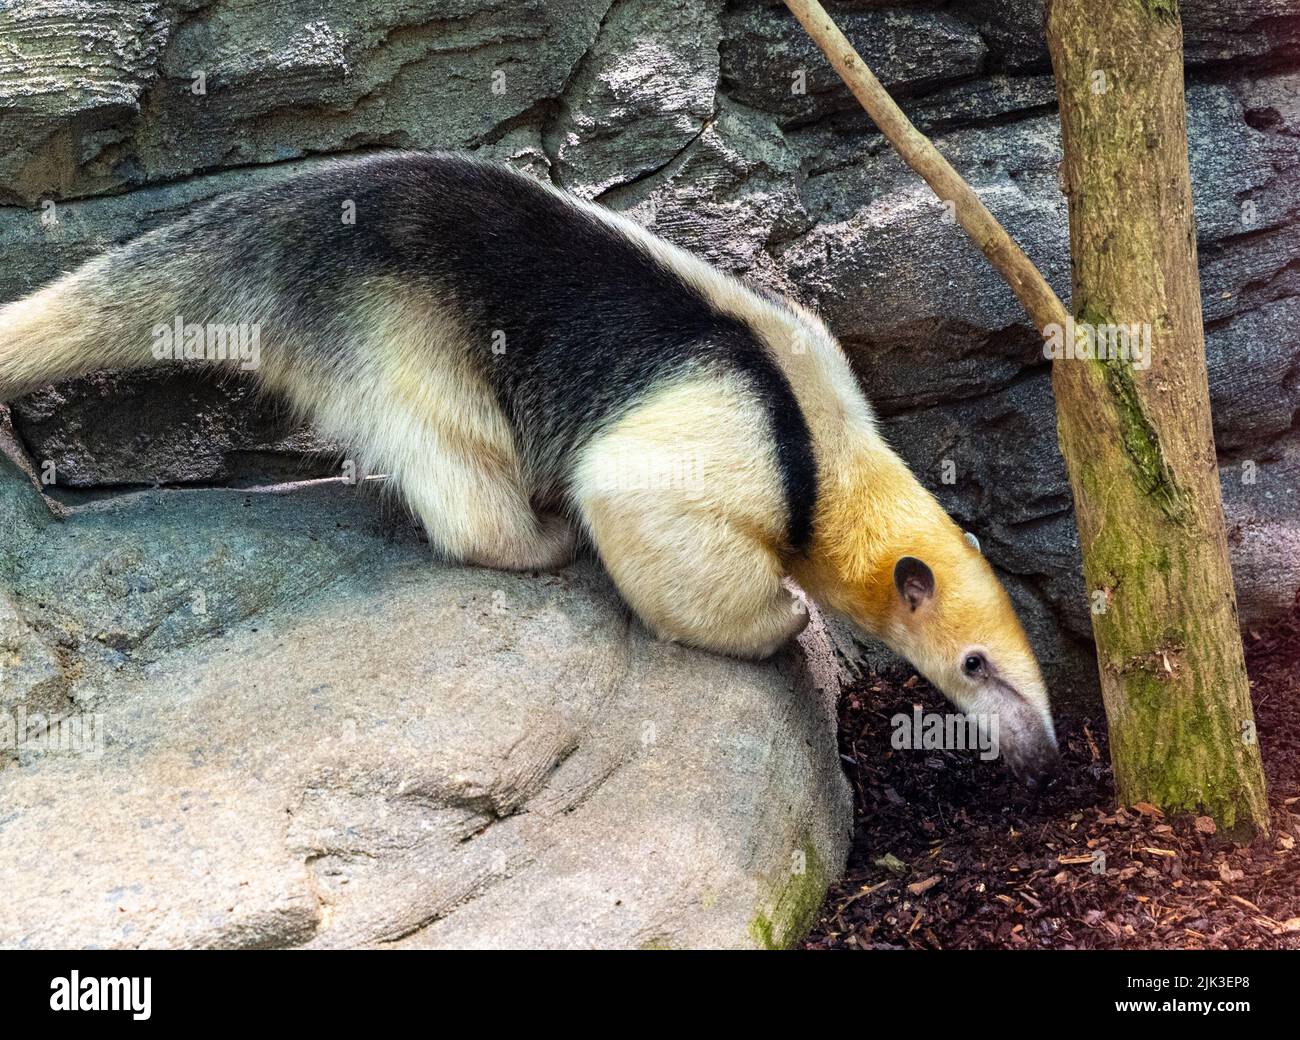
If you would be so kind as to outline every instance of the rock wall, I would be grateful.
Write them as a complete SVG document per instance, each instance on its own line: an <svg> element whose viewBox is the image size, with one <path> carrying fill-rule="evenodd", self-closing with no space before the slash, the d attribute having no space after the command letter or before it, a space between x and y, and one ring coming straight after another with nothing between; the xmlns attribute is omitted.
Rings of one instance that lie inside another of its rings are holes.
<svg viewBox="0 0 1300 1040"><path fill-rule="evenodd" d="M0 299L15 298L76 263L236 186L285 177L327 155L386 147L467 149L496 156L637 217L674 242L819 308L849 351L894 443L1004 571L1056 679L1088 684L1088 618L1065 474L1057 449L1047 367L1013 297L928 192L897 160L780 4L758 0L295 0L250 5L230 0L33 0L0 8ZM1250 624L1288 605L1300 581L1300 348L1293 333L1300 311L1300 21L1290 0L1184 0L1190 133L1216 432L1243 619ZM887 3L847 0L829 5L863 54L1065 296L1068 292L1067 212L1057 182L1059 142L1040 0ZM149 484L243 485L331 471L330 450L241 388L217 388L188 372L83 379L36 393L14 406L15 427L35 457L55 462L63 494L77 501Z"/></svg>

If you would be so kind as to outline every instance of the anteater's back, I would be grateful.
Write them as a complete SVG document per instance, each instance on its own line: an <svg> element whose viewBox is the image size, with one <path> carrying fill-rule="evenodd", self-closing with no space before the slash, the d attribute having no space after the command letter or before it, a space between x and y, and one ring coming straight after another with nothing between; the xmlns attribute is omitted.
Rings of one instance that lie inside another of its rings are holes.
<svg viewBox="0 0 1300 1040"><path fill-rule="evenodd" d="M508 168L449 155L402 153L335 167L287 188L319 199L318 212L301 216L309 230L301 254L282 258L300 286L329 271L330 295L353 293L358 279L381 272L437 302L464 322L468 355L490 383L519 438L530 465L551 476L587 436L660 384L690 366L720 366L741 372L772 409L774 423L798 421L798 407L788 385L749 325L719 312L670 262L634 239L621 223ZM337 218L344 198L355 201L356 225L345 225ZM307 298L327 312L330 301Z"/></svg>
<svg viewBox="0 0 1300 1040"><path fill-rule="evenodd" d="M786 311L752 293L630 222L500 166L447 154L390 153L327 164L285 180L226 196L100 257L28 298L0 309L0 401L52 380L100 369L144 366L184 356L255 371L258 381L348 448L361 469L386 473L433 533L454 500L472 500L484 485L507 491L485 497L481 511L524 515L530 506L571 510L575 466L592 438L668 387L696 377L740 387L745 407L723 409L749 456L769 458L782 504L782 540L799 547L810 537L817 476L812 436L789 380L749 314L764 310L786 323ZM257 357L213 355L213 331L252 328ZM465 518L462 532L443 529L436 540L457 554L482 524Z"/></svg>
<svg viewBox="0 0 1300 1040"><path fill-rule="evenodd" d="M96 369L151 364L152 331L157 325L257 323L267 385L291 393L300 379L354 381L359 373L374 372L375 324L434 322L443 334L410 342L459 353L458 365L482 376L511 426L527 469L542 484L562 483L564 462L595 431L666 380L693 366L723 367L741 375L768 409L791 468L808 462L807 434L788 383L747 323L723 314L671 264L672 249L657 251L636 240L633 226L504 167L447 154L389 153L328 164L275 184L229 195L102 257L18 308L0 309L0 399L49 380Z"/></svg>

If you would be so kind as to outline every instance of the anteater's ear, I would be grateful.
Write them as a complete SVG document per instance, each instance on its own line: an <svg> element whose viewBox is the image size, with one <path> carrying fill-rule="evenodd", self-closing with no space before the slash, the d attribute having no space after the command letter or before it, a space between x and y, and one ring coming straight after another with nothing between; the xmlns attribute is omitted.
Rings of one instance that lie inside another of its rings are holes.
<svg viewBox="0 0 1300 1040"><path fill-rule="evenodd" d="M923 561L911 556L900 557L894 569L894 582L897 590L913 612L922 603L934 595L935 581L932 571Z"/></svg>
<svg viewBox="0 0 1300 1040"><path fill-rule="evenodd" d="M972 546L977 552L981 552L981 548L980 543L976 535L969 531L964 532L964 537L968 544Z"/></svg>

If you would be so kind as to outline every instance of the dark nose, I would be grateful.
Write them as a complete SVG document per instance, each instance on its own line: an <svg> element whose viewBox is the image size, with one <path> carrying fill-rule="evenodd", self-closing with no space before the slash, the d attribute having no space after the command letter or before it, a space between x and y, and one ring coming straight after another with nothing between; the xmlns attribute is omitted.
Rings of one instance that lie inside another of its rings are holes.
<svg viewBox="0 0 1300 1040"><path fill-rule="evenodd" d="M1015 771L1026 787L1032 791L1042 790L1049 786L1060 770L1060 754L1054 743L1046 742L1019 764Z"/></svg>

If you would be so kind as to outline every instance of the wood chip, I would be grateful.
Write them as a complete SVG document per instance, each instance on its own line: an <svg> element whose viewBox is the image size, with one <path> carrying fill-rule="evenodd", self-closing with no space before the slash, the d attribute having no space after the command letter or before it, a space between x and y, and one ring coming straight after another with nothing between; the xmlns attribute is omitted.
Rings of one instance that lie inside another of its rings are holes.
<svg viewBox="0 0 1300 1040"><path fill-rule="evenodd" d="M934 875L924 880L907 885L907 890L913 895L920 895L931 889L942 880L940 875Z"/></svg>
<svg viewBox="0 0 1300 1040"><path fill-rule="evenodd" d="M915 756L867 753L866 748L889 745L889 719L918 703L933 711L943 702L923 681L904 690L896 680L872 677L848 692L839 705L841 747L856 794L856 853L847 877L836 887L807 945L817 948L1077 948L1300 949L1300 768L1290 753L1300 743L1300 602L1283 627L1272 626L1247 648L1257 718L1270 739L1263 753L1276 829L1273 839L1242 847L1222 842L1223 828L1208 816L1176 814L1151 800L1117 808L1101 714L1061 726L1063 773L1043 797L1025 800L1012 780L965 756L936 750L918 766ZM1094 872L1104 852L1107 870Z"/></svg>
<svg viewBox="0 0 1300 1040"><path fill-rule="evenodd" d="M1225 861L1219 865L1219 873L1220 879L1224 882L1232 882L1241 880L1245 876L1243 871L1231 868L1228 863Z"/></svg>

